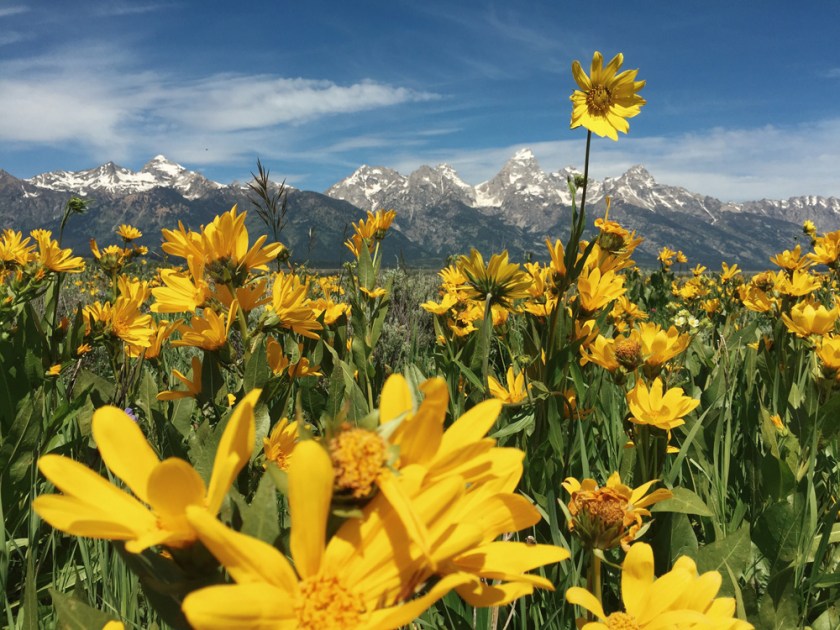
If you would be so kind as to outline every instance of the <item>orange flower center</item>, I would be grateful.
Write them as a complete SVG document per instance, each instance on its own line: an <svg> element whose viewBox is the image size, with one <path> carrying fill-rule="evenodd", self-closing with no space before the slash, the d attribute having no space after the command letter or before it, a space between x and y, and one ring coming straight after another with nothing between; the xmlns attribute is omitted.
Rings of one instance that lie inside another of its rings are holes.
<svg viewBox="0 0 840 630"><path fill-rule="evenodd" d="M580 503L580 508L586 512L592 518L600 522L605 529L612 527L621 527L623 526L627 505L627 501L619 496L611 492L606 492L602 489L591 499Z"/></svg>
<svg viewBox="0 0 840 630"><path fill-rule="evenodd" d="M622 612L616 612L608 616L606 620L606 625L609 630L640 630L640 627L633 616Z"/></svg>
<svg viewBox="0 0 840 630"><path fill-rule="evenodd" d="M300 582L300 596L294 606L299 629L326 630L358 627L365 607L361 596L347 589L338 577L318 574Z"/></svg>
<svg viewBox="0 0 840 630"><path fill-rule="evenodd" d="M374 432L359 428L350 428L342 431L329 442L329 451L335 471L335 486L337 491L350 491L355 499L369 496L377 479L387 462L387 445L381 436Z"/></svg>
<svg viewBox="0 0 840 630"><path fill-rule="evenodd" d="M616 342L614 347L614 351L616 359L622 366L629 370L636 368L642 362L641 349L641 344L637 341L633 339L623 339Z"/></svg>
<svg viewBox="0 0 840 630"><path fill-rule="evenodd" d="M604 86L593 86L591 90L587 93L586 103L588 108L593 115L605 115L612 101L612 97L610 91Z"/></svg>

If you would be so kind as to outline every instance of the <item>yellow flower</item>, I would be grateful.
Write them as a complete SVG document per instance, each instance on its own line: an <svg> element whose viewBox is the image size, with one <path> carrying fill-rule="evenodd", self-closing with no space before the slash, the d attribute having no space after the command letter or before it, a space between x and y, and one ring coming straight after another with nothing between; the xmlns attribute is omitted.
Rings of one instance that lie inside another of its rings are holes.
<svg viewBox="0 0 840 630"><path fill-rule="evenodd" d="M92 433L104 463L113 474L124 481L134 496L123 491L80 463L60 455L45 455L38 460L39 469L64 495L40 495L33 501L33 509L56 529L78 536L126 541L126 551L137 553L157 544L179 549L196 541L197 533L185 516L187 508L193 506L211 517L217 513L234 478L248 462L253 448L255 430L253 408L260 394L258 389L248 394L233 412L220 440L208 487L188 462L175 457L160 461L139 427L124 411L114 407L102 407L93 414Z"/></svg>
<svg viewBox="0 0 840 630"><path fill-rule="evenodd" d="M60 375L62 368L61 364L52 365L46 372L45 375L49 377L58 376Z"/></svg>
<svg viewBox="0 0 840 630"><path fill-rule="evenodd" d="M483 301L489 297L491 304L497 304L506 307L510 307L513 300L527 297L531 282L530 275L517 264L509 262L507 250L501 253L492 255L486 266L481 253L472 248L469 257L461 256L458 263L458 269L466 278L465 284L461 287L468 297Z"/></svg>
<svg viewBox="0 0 840 630"><path fill-rule="evenodd" d="M399 524L388 519L389 514L366 509L361 523L367 531L362 553L352 541L359 519L349 519L329 541L325 543L334 477L333 467L326 452L312 440L297 444L288 472L291 521L290 548L294 569L282 553L267 543L230 530L203 510L189 509L189 521L198 531L203 543L224 565L236 584L209 587L193 592L185 598L182 608L190 624L198 630L206 628L291 628L316 629L395 628L408 623L455 586L469 581L469 576L455 575L440 580L425 594L407 603L414 589L406 589L407 574L418 565L394 547L405 540L398 534Z"/></svg>
<svg viewBox="0 0 840 630"><path fill-rule="evenodd" d="M792 271L802 269L808 267L811 263L807 258L802 257L801 245L797 244L793 250L786 250L770 258L770 261L785 270Z"/></svg>
<svg viewBox="0 0 840 630"><path fill-rule="evenodd" d="M290 463L297 440L298 434L298 421L290 421L284 417L275 425L267 438L263 438L264 450L266 461L273 463L278 466L281 470L287 471Z"/></svg>
<svg viewBox="0 0 840 630"><path fill-rule="evenodd" d="M506 380L506 386L503 385L492 376L488 376L488 384L491 395L495 398L506 404L515 404L527 399L529 386L527 389L524 380L525 376L523 371L515 375L512 365L507 369Z"/></svg>
<svg viewBox="0 0 840 630"><path fill-rule="evenodd" d="M30 237L23 238L22 232L9 229L3 229L3 234L0 240L0 267L4 267L15 266L22 267L32 259L34 250L37 246L34 244L30 245Z"/></svg>
<svg viewBox="0 0 840 630"><path fill-rule="evenodd" d="M645 86L645 81L635 81L638 70L629 70L616 74L623 62L623 56L620 52L603 69L603 58L600 52L595 51L592 62L590 76L586 75L579 61L575 60L572 66L573 75L580 89L574 91L570 99L573 104L570 128L582 126L602 137L608 136L614 140L618 138L617 131L627 134L629 127L626 119L636 116L646 101L636 93Z"/></svg>
<svg viewBox="0 0 840 630"><path fill-rule="evenodd" d="M726 283L735 278L735 276L741 273L741 271L736 264L730 267L726 262L722 262L722 269L720 277L720 281L723 283Z"/></svg>
<svg viewBox="0 0 840 630"><path fill-rule="evenodd" d="M816 352L824 375L840 381L840 337L832 335L827 335L820 340Z"/></svg>
<svg viewBox="0 0 840 630"><path fill-rule="evenodd" d="M658 371L662 365L684 351L690 343L690 336L686 334L680 334L676 327L672 325L666 332L657 323L640 323L639 328L639 338L646 367L653 371Z"/></svg>
<svg viewBox="0 0 840 630"><path fill-rule="evenodd" d="M616 357L615 348L615 341L598 335L591 344L581 344L580 349L581 356L580 365L586 365L589 361L598 365L611 372L615 372L622 366Z"/></svg>
<svg viewBox="0 0 840 630"><path fill-rule="evenodd" d="M372 300L374 300L385 295L388 292L383 288L381 287L371 290L364 287L360 287L360 290Z"/></svg>
<svg viewBox="0 0 840 630"><path fill-rule="evenodd" d="M311 305L311 300L307 297L308 283L302 283L299 277L295 274L287 274L280 272L275 275L272 290L272 302L267 308L273 312L273 317L268 320L267 325L290 329L294 332L313 339L319 339L317 332L323 327L315 318Z"/></svg>
<svg viewBox="0 0 840 630"><path fill-rule="evenodd" d="M172 370L173 375L188 389L184 390L169 390L160 392L156 396L157 400L175 400L190 397L196 397L202 392L202 365L199 357L193 356L191 360L192 374L192 379L188 378L176 369Z"/></svg>
<svg viewBox="0 0 840 630"><path fill-rule="evenodd" d="M626 396L632 416L631 421L638 424L653 426L668 431L684 423L684 417L698 406L700 401L683 395L684 389L677 387L669 389L663 395L663 382L657 377L649 389L640 378L634 388Z"/></svg>
<svg viewBox="0 0 840 630"><path fill-rule="evenodd" d="M116 234L122 238L125 242L129 242L137 239L142 237L142 232L137 228L127 224L121 224L117 230L116 229Z"/></svg>
<svg viewBox="0 0 840 630"><path fill-rule="evenodd" d="M235 288L233 297L226 285L215 285L215 295L224 306L230 308L233 302L236 301L244 312L249 313L256 308L270 302L270 297L267 293L266 290L268 279L263 277L255 281L250 282L243 286Z"/></svg>
<svg viewBox="0 0 840 630"><path fill-rule="evenodd" d="M431 300L421 304L420 307L427 311L436 315L445 315L457 302L457 297L451 293L446 293L442 296L440 304Z"/></svg>
<svg viewBox="0 0 840 630"><path fill-rule="evenodd" d="M754 628L751 624L734 618L736 603L734 598L715 597L722 583L721 575L714 570L700 575L693 560L686 556L678 558L671 571L656 579L654 572L654 559L652 548L643 542L632 545L622 565L621 588L624 610L606 614L600 601L591 592L579 587L568 588L565 601L582 607L592 613L598 620L593 622L579 621L582 630L657 630L667 628L714 628L724 630L748 630Z"/></svg>
<svg viewBox="0 0 840 630"><path fill-rule="evenodd" d="M808 254L807 258L816 264L823 264L830 267L834 267L840 259L840 230L829 233L827 233L820 237L815 238L814 245L814 251Z"/></svg>
<svg viewBox="0 0 840 630"><path fill-rule="evenodd" d="M54 272L79 273L84 270L85 265L84 260L80 257L73 257L73 253L71 249L61 249L57 241L51 238L51 232L46 230L33 230L31 233L37 244L39 249L36 259L40 264L44 268Z"/></svg>
<svg viewBox="0 0 840 630"><path fill-rule="evenodd" d="M202 316L193 316L188 325L179 326L180 339L171 342L172 347L183 347L187 346L196 347L211 351L220 349L227 343L231 327L237 316L238 303L234 301L224 318L211 309L204 309Z"/></svg>
<svg viewBox="0 0 840 630"><path fill-rule="evenodd" d="M584 271L578 279L578 292L581 308L585 314L590 314L602 308L625 293L624 278L612 270L602 273L601 268L595 267L588 272Z"/></svg>
<svg viewBox="0 0 840 630"><path fill-rule="evenodd" d="M802 338L812 335L825 335L833 331L837 320L840 315L840 306L835 305L831 310L814 301L811 300L795 304L791 309L789 314L783 313L781 317L790 332Z"/></svg>
<svg viewBox="0 0 840 630"><path fill-rule="evenodd" d="M659 251L658 260L665 268L669 268L673 264L673 260L677 253L666 246Z"/></svg>
<svg viewBox="0 0 840 630"><path fill-rule="evenodd" d="M200 307L204 306L210 294L210 288L203 278L204 272L204 264L202 258L190 256L188 262L190 273L186 274L172 269L163 269L160 274L164 287L156 287L151 290L156 302L151 305L151 311L158 313L169 313L194 312Z"/></svg>
<svg viewBox="0 0 840 630"><path fill-rule="evenodd" d="M84 307L83 315L88 325L96 334L100 333L113 336L123 340L129 347L144 348L150 346L150 337L156 330L151 316L140 311L141 303L140 296L133 298L120 295L113 305L109 302L103 304L99 302Z"/></svg>
<svg viewBox="0 0 840 630"><path fill-rule="evenodd" d="M581 482L569 476L562 484L571 497L567 507L572 517L569 527L584 543L588 548L609 549L621 544L625 551L636 538L643 524L642 516L649 517L650 513L647 507L659 501L671 498L673 493L666 489L658 489L647 495L649 488L658 480L648 481L634 490L622 483L618 472L614 472L603 487L599 488L595 479L585 479Z"/></svg>

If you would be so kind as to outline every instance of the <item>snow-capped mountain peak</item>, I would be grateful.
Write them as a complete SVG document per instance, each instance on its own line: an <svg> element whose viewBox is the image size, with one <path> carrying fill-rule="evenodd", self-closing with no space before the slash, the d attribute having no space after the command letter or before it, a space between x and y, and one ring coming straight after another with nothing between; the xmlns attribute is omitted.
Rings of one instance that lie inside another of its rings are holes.
<svg viewBox="0 0 840 630"><path fill-rule="evenodd" d="M136 172L110 161L96 168L76 172L64 171L50 172L35 176L27 181L37 187L70 192L83 196L96 192L104 192L121 195L147 191L157 187L170 187L175 189L187 198L196 198L213 189L221 188L222 184L210 181L200 174L188 170L182 166L170 161L162 155L157 155L144 165L142 169Z"/></svg>

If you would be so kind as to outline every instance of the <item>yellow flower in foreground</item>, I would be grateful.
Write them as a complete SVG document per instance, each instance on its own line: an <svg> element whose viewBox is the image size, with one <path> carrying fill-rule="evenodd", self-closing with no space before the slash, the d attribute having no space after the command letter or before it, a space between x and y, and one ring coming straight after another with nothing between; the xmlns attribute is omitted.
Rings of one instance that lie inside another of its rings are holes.
<svg viewBox="0 0 840 630"><path fill-rule="evenodd" d="M172 341L171 346L176 347L191 346L210 351L221 349L227 343L231 327L236 318L238 309L238 302L233 301L225 317L220 316L213 309L204 309L201 316L193 316L188 325L179 327L181 339Z"/></svg>
<svg viewBox="0 0 840 630"><path fill-rule="evenodd" d="M62 249L57 241L52 239L51 232L47 230L33 230L31 233L38 245L39 249L36 259L45 268L54 272L79 273L85 269L85 261L80 257L73 257L73 253L71 249Z"/></svg>
<svg viewBox="0 0 840 630"><path fill-rule="evenodd" d="M658 371L662 365L684 351L690 343L690 336L686 334L680 334L676 327L672 325L667 331L655 323L640 323L639 328L639 338L642 348L645 365L653 371Z"/></svg>
<svg viewBox="0 0 840 630"><path fill-rule="evenodd" d="M472 248L469 256L461 256L458 263L458 269L466 277L466 283L461 287L468 297L483 301L489 297L491 304L498 304L509 308L513 300L528 297L528 290L531 285L530 275L517 264L509 262L507 251L492 255L486 265L481 254Z"/></svg>
<svg viewBox="0 0 840 630"><path fill-rule="evenodd" d="M333 467L326 452L312 440L297 444L288 472L291 521L290 548L294 569L282 553L267 543L230 530L205 511L192 508L188 511L189 521L198 531L203 543L220 561L237 584L213 586L195 591L185 598L182 608L191 625L198 629L299 628L316 629L396 628L411 621L454 587L468 582L472 576L461 574L448 576L439 581L424 595L407 602L413 591L406 589L406 581L417 568L416 562L395 547L406 542L399 523L387 512L365 510L362 525L367 526L369 538L356 538L359 519L351 519L325 544L334 478Z"/></svg>
<svg viewBox="0 0 840 630"><path fill-rule="evenodd" d="M578 280L578 292L581 309L587 314L594 313L625 293L624 280L623 276L617 274L612 270L602 273L600 268L594 267L588 273L584 270Z"/></svg>
<svg viewBox="0 0 840 630"><path fill-rule="evenodd" d="M646 508L655 503L672 497L672 493L666 489L658 489L650 494L646 493L657 480L648 481L634 490L621 483L618 471L610 476L605 486L599 488L595 479L585 479L581 482L571 476L561 483L571 496L567 507L572 517L569 527L584 543L587 547L607 550L620 544L626 551L631 543L636 539L643 524L642 517L651 515Z"/></svg>
<svg viewBox="0 0 840 630"><path fill-rule="evenodd" d="M660 630L667 629L711 628L722 630L748 630L754 627L750 624L734 618L736 603L734 598L715 597L722 583L721 575L715 570L699 575L695 562L686 556L678 558L671 571L656 579L654 572L654 557L651 547L643 542L631 546L622 566L621 587L624 610L607 615L597 598L584 588L572 587L566 591L566 602L580 606L595 615L599 621L589 622L579 620L581 630Z"/></svg>
<svg viewBox="0 0 840 630"><path fill-rule="evenodd" d="M188 546L196 540L196 532L185 516L189 505L211 516L217 514L234 478L248 462L254 445L255 430L253 409L261 390L254 390L247 395L233 412L220 440L208 487L190 464L176 457L160 461L136 423L123 411L114 407L104 407L93 413L92 432L104 463L113 474L124 481L135 496L128 494L80 463L60 455L45 455L38 460L39 469L64 495L40 495L33 501L33 509L56 529L78 536L126 541L126 550L135 554L157 544L177 548Z"/></svg>
<svg viewBox="0 0 840 630"><path fill-rule="evenodd" d="M790 332L803 338L813 335L825 335L833 331L837 320L840 315L840 306L836 305L830 310L814 301L809 300L795 304L791 309L790 314L782 313L782 319Z"/></svg>
<svg viewBox="0 0 840 630"><path fill-rule="evenodd" d="M488 384L491 395L495 398L506 404L516 404L527 398L529 388L526 388L524 380L525 376L523 371L515 375L512 365L507 369L506 380L506 385L503 385L492 376L488 376Z"/></svg>
<svg viewBox="0 0 840 630"><path fill-rule="evenodd" d="M582 126L602 137L607 136L617 141L617 130L626 134L630 129L626 119L639 115L641 107L647 102L636 93L644 87L646 81L635 81L638 70L629 70L616 74L623 63L623 55L619 52L604 69L602 53L596 51L593 56L590 75L586 75L579 61L575 60L572 66L573 75L580 89L574 91L570 99L573 104L570 128Z"/></svg>
<svg viewBox="0 0 840 630"><path fill-rule="evenodd" d="M630 420L634 423L653 426L668 431L685 423L683 417L696 408L700 401L683 395L684 390L678 387L672 388L663 393L663 382L657 377L649 389L641 379L637 381L636 386L626 396L632 416Z"/></svg>
<svg viewBox="0 0 840 630"><path fill-rule="evenodd" d="M290 329L294 332L313 339L319 339L317 332L323 327L315 318L315 314L311 306L311 300L307 297L308 289L308 283L302 282L295 273L287 274L280 272L275 275L273 280L271 304L267 308L274 313L268 320L267 325Z"/></svg>

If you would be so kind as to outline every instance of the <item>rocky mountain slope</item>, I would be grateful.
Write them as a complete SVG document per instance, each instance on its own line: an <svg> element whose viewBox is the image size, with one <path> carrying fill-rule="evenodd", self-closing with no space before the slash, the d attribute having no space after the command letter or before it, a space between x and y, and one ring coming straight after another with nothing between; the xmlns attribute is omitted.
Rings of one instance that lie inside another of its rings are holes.
<svg viewBox="0 0 840 630"><path fill-rule="evenodd" d="M396 208L398 217L384 247L389 263L442 265L446 258L475 246L487 253L507 248L515 260L529 255L545 258L544 238L564 238L568 231L572 200L567 180L579 172L572 166L547 174L529 149L518 150L493 178L473 186L463 181L450 165L423 166L406 176L386 167L364 166L323 193L289 189L287 224L282 236L297 259L332 267L349 258L341 244L349 235L350 223L364 216L364 210ZM619 177L589 182L587 196L589 223L604 213L606 195L612 197L611 217L646 238L635 258L642 264L652 264L661 246L684 250L690 262L718 266L723 259L751 269L766 268L771 254L794 246L802 238L801 221L812 219L820 231L840 230L840 199L808 196L782 200L761 200L735 204L659 182L642 166L634 166ZM64 242L83 253L91 236L103 243L113 242L113 232L120 223L136 224L144 233L143 243L154 249L160 243L160 228L175 227L179 220L196 229L236 203L244 210L251 208L246 186L214 182L158 155L137 172L109 163L87 171L46 173L24 181L0 170L0 227L27 230L37 227L57 228L62 208L71 194L90 199L90 209L84 216L72 218ZM266 231L253 211L248 224L253 233Z"/></svg>

